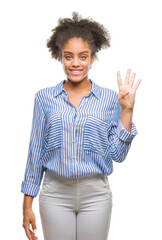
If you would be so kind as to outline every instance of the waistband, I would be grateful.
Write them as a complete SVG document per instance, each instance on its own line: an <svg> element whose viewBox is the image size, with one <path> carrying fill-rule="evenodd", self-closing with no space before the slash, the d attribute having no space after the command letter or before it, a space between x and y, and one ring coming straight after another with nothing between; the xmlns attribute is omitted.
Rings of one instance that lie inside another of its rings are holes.
<svg viewBox="0 0 162 240"><path fill-rule="evenodd" d="M48 175L54 179L56 179L60 181L67 182L79 182L84 181L90 179L94 179L99 178L104 179L108 179L108 176L106 175L98 174L94 174L83 176L75 177L67 178L63 176L60 176L54 172L48 169L46 171L46 176L48 176Z"/></svg>

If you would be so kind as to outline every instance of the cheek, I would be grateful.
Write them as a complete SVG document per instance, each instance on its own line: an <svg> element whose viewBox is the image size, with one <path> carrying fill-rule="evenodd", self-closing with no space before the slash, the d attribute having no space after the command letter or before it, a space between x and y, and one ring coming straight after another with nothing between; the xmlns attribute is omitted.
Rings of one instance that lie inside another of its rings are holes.
<svg viewBox="0 0 162 240"><path fill-rule="evenodd" d="M90 69L91 64L88 62L84 63L81 65L85 68L83 69L88 69L86 70Z"/></svg>

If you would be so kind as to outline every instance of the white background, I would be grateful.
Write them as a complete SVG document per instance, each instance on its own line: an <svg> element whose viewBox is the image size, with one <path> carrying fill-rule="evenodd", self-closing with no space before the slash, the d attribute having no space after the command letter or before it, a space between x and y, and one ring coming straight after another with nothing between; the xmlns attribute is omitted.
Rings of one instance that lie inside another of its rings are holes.
<svg viewBox="0 0 162 240"><path fill-rule="evenodd" d="M113 194L113 210L109 236L110 240L122 239L126 240L149 239L162 240L161 224L162 220L162 173L161 136L162 132L161 125L161 69L162 43L161 24L162 20L160 0L111 0L89 1L85 0L79 1L73 0L65 1L19 0L11 1L5 0L0 3L0 77L1 81L0 98L1 121L0 125L1 147L1 172L0 176L1 190L1 202L0 206L1 222L1 233L5 235L4 239L26 239L25 233L22 227L22 209L23 195L20 191L21 183L23 179L27 156L34 102L34 95L39 89L50 86L54 86L65 78L61 64L52 58L46 46L46 41L51 34L51 30L56 26L58 18L71 17L72 11L77 11L84 17L90 16L95 20L103 24L109 29L111 36L111 48L101 51L98 56L99 60L94 63L89 75L97 84L118 91L116 75L117 70L121 71L122 79L124 79L127 69L131 68L136 74L136 80L143 79L137 92L133 120L139 133L133 141L131 149L124 163L114 163L114 173L108 177ZM35 213L39 239L43 240L37 197L32 204Z"/></svg>

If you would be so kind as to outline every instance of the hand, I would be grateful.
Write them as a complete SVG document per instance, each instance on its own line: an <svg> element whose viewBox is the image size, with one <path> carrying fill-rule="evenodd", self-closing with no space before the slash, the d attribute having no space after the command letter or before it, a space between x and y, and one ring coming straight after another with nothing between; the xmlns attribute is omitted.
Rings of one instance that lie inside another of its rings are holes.
<svg viewBox="0 0 162 240"><path fill-rule="evenodd" d="M118 100L123 110L124 109L129 110L133 110L135 99L135 97L136 91L141 82L141 80L138 80L134 87L133 87L135 76L137 74L133 73L130 81L130 75L131 69L128 69L125 79L125 83L123 85L122 83L120 73L120 71L117 72L117 80L119 88L119 91Z"/></svg>
<svg viewBox="0 0 162 240"><path fill-rule="evenodd" d="M23 226L25 230L27 236L29 240L36 240L39 238L35 236L34 230L36 230L35 216L33 211L31 210L33 209L29 209L24 211ZM30 228L30 223L32 226L32 231Z"/></svg>

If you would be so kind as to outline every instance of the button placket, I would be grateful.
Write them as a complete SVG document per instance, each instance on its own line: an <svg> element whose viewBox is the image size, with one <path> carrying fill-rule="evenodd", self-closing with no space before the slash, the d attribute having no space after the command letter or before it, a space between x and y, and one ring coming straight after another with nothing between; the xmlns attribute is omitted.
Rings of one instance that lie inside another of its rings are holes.
<svg viewBox="0 0 162 240"><path fill-rule="evenodd" d="M76 113L77 115L76 111L78 110L74 109L75 114L74 119L74 121L72 125L73 129L73 132L72 137L73 135L72 144L72 158L74 162L73 164L74 164L73 170L74 168L73 176L76 176L76 171L75 173L76 169L76 163L75 158L76 160L75 153L76 153L75 148L75 143L74 145L75 141L75 127Z"/></svg>

